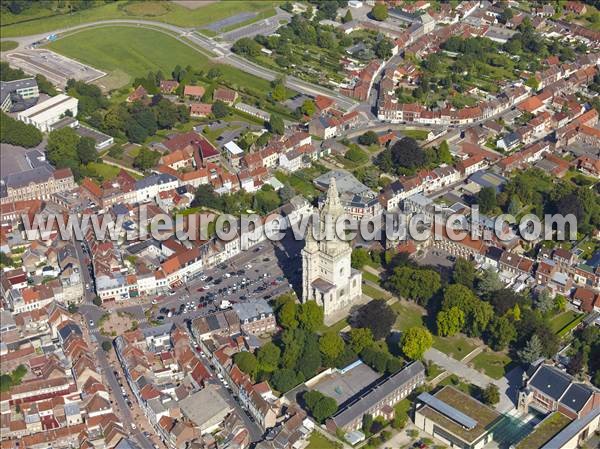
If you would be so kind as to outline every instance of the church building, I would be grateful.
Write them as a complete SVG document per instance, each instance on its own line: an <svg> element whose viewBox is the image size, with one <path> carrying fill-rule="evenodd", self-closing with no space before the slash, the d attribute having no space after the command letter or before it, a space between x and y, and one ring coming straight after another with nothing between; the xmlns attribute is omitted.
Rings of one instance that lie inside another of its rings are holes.
<svg viewBox="0 0 600 449"><path fill-rule="evenodd" d="M332 177L326 199L319 212L319 231L316 239L310 229L307 230L306 243L302 252L303 274L303 282L302 303L313 299L324 308L325 321L337 312L347 309L356 301L362 297L362 273L351 267L351 256L352 250L350 242L340 239L333 231L337 219L345 214L336 186L336 181ZM328 227L332 230L332 237L326 238L326 231Z"/></svg>

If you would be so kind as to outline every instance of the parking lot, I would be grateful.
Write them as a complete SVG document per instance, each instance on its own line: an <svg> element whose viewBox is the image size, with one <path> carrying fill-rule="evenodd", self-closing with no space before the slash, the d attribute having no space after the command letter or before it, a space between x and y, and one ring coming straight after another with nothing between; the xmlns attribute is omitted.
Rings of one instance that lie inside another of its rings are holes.
<svg viewBox="0 0 600 449"><path fill-rule="evenodd" d="M293 285L297 285L301 278L301 265L299 255L300 243L287 238L285 243L275 242L265 242L216 267L205 270L194 279L187 282L184 287L178 289L157 300L152 309L152 318L160 322L169 322L180 323L211 313L220 308L227 308L236 303L262 298L269 300L291 290Z"/></svg>
<svg viewBox="0 0 600 449"><path fill-rule="evenodd" d="M251 38L258 34L262 34L267 36L273 33L281 26L281 22L285 21L287 22L291 17L289 13L279 10L277 14L273 16L234 30L221 34L220 36L224 41L233 42L245 37Z"/></svg>
<svg viewBox="0 0 600 449"><path fill-rule="evenodd" d="M64 87L68 79L72 78L81 81L90 82L99 78L105 75L105 73L86 65L48 50L35 49L31 49L8 54L7 57L11 66L13 66L23 69L26 73L34 75L41 74L53 82Z"/></svg>

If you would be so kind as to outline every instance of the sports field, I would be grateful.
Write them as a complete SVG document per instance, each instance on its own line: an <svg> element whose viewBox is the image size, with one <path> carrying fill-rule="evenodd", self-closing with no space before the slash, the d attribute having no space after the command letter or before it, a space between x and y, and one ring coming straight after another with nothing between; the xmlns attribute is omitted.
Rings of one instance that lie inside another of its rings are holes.
<svg viewBox="0 0 600 449"><path fill-rule="evenodd" d="M202 27L212 22L222 20L233 15L245 12L256 12L260 13L271 9L282 1L266 0L268 1L237 0L205 1L201 7L188 8L178 3L158 0L139 2L113 2L71 13L66 9L45 9L33 10L26 14L15 15L7 12L2 14L2 37L26 36L58 30L96 21L112 19L142 19L158 21L184 27Z"/></svg>
<svg viewBox="0 0 600 449"><path fill-rule="evenodd" d="M203 55L172 37L159 31L140 28L120 27L100 27L79 32L53 42L48 47L57 52L87 64L111 74L119 74L119 79L122 84L128 84L136 77L140 76L145 77L149 71L155 71L159 69L166 74L170 73L177 64L184 67L189 64L199 68L208 64L208 59ZM125 79L122 74L126 74L129 78ZM103 79L101 83L109 82ZM121 86L112 85L113 88Z"/></svg>
<svg viewBox="0 0 600 449"><path fill-rule="evenodd" d="M268 81L256 77L230 66L213 63L203 54L163 32L151 29L125 26L92 28L71 34L52 43L48 47L56 52L90 65L95 68L107 72L110 76L99 79L97 83L109 90L130 84L133 79L139 76L145 77L149 71L161 70L167 77L176 65L183 67L190 65L195 69L207 72L210 68L217 67L221 70L223 80L228 82L232 87L245 87L265 94L271 89Z"/></svg>

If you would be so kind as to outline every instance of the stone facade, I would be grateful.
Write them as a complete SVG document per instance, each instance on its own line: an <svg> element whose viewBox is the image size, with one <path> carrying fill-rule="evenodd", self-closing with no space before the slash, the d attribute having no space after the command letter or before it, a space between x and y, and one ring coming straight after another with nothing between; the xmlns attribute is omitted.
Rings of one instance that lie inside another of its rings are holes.
<svg viewBox="0 0 600 449"><path fill-rule="evenodd" d="M335 179L331 178L326 200L320 209L320 233L318 241L309 229L307 234L305 247L302 251L303 275L303 287L302 302L314 300L323 307L326 321L333 314L349 307L362 297L362 274L351 267L351 257L352 249L350 243L337 238L323 238L328 227L334 230L330 223L335 224L336 219L345 214L337 189Z"/></svg>

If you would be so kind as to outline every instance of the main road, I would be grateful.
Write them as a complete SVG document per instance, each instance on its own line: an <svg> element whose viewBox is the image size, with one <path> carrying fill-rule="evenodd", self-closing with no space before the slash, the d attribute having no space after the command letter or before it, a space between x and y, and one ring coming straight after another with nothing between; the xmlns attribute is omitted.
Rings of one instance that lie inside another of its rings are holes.
<svg viewBox="0 0 600 449"><path fill-rule="evenodd" d="M192 28L185 28L161 22L137 19L115 19L91 22L40 34L21 37L2 38L1 40L9 40L17 42L19 46L15 49L1 54L3 58L8 54L25 49L35 43L44 40L49 34L57 34L59 38L63 35L94 27L116 25L127 25L149 27L167 32L182 42L187 44L192 48L215 61L227 64L263 79L271 81L284 74L259 66L232 53L229 44L219 42L199 34ZM286 76L286 87L308 95L323 95L333 98L342 109L351 110L358 106L358 102L330 89L307 82L292 76Z"/></svg>

